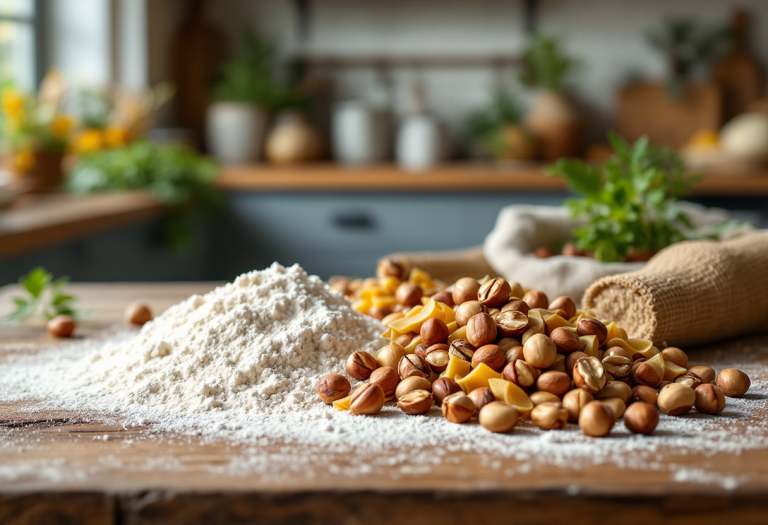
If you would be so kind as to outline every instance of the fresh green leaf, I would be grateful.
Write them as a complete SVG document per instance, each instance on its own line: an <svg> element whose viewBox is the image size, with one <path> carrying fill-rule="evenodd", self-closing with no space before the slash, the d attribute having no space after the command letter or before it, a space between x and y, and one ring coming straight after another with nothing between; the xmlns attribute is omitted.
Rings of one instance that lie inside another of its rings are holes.
<svg viewBox="0 0 768 525"><path fill-rule="evenodd" d="M522 84L529 87L560 92L566 90L565 79L581 66L579 61L564 54L559 39L538 32L531 41L529 46L523 51L519 80Z"/></svg>
<svg viewBox="0 0 768 525"><path fill-rule="evenodd" d="M30 295L34 298L39 298L43 291L50 282L52 277L43 267L37 267L31 271L28 275L22 277L19 282Z"/></svg>
<svg viewBox="0 0 768 525"><path fill-rule="evenodd" d="M63 293L62 289L68 283L69 279L65 277L54 280L52 275L43 268L39 266L18 280L23 289L29 297L16 297L12 299L16 309L3 320L13 322L19 322L38 313L47 319L51 319L57 315L63 314L76 317L78 313L75 309L73 303L77 300L74 296Z"/></svg>

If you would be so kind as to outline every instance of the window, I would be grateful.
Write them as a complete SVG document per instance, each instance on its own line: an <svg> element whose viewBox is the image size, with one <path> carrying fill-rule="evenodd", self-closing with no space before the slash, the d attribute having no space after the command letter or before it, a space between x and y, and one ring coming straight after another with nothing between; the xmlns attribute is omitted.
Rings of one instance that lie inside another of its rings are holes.
<svg viewBox="0 0 768 525"><path fill-rule="evenodd" d="M41 48L39 44L37 27L40 14L40 2L35 0L0 0L0 83L12 82L21 89L30 90L34 88L39 77L42 73L38 67Z"/></svg>

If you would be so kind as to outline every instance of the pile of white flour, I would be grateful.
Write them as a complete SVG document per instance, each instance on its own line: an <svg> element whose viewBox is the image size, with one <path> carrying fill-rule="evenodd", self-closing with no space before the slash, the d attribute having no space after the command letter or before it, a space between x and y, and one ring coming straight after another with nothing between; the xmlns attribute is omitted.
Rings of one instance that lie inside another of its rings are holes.
<svg viewBox="0 0 768 525"><path fill-rule="evenodd" d="M315 387L320 378L330 372L343 372L345 359L355 350L374 351L381 343L382 324L357 312L341 294L331 291L317 276L309 276L297 265L286 268L276 263L267 269L243 274L233 282L201 296L195 295L174 306L146 325L135 338L119 343L113 343L75 366L71 374L91 392L106 394L120 406L141 406L158 410L200 412L214 409L265 414L275 414L307 410L318 403Z"/></svg>

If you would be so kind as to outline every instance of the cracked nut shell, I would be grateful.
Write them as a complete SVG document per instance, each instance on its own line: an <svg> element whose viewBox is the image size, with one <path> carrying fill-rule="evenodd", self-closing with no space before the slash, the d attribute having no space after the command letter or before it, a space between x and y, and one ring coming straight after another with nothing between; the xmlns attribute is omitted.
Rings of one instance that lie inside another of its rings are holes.
<svg viewBox="0 0 768 525"><path fill-rule="evenodd" d="M436 405L441 406L444 398L452 394L462 391L461 387L451 378L443 377L437 379L432 385L432 391L435 402Z"/></svg>
<svg viewBox="0 0 768 525"><path fill-rule="evenodd" d="M505 366L502 373L502 378L524 389L531 387L535 382L538 375L536 369L531 365L522 359L516 359Z"/></svg>
<svg viewBox="0 0 768 525"><path fill-rule="evenodd" d="M377 360L370 354L364 351L356 351L350 355L346 362L346 372L352 377L358 380L364 380L369 378L371 374L378 366Z"/></svg>
<svg viewBox="0 0 768 525"><path fill-rule="evenodd" d="M708 366L697 365L692 367L687 371L696 375L700 378L702 383L710 383L715 382L716 378L716 373L714 369Z"/></svg>
<svg viewBox="0 0 768 525"><path fill-rule="evenodd" d="M523 333L527 328L529 321L527 316L521 312L517 311L502 311L497 314L495 319L497 326L498 334L503 337L514 337Z"/></svg>
<svg viewBox="0 0 768 525"><path fill-rule="evenodd" d="M398 372L402 380L415 376L427 379L431 374L431 369L428 363L422 358L414 354L409 354L400 359L398 366Z"/></svg>
<svg viewBox="0 0 768 525"><path fill-rule="evenodd" d="M709 383L702 384L695 388L695 401L694 406L698 412L706 414L719 414L725 407L725 400L724 393L719 386Z"/></svg>
<svg viewBox="0 0 768 525"><path fill-rule="evenodd" d="M473 416L475 409L474 403L467 395L462 392L457 392L444 398L442 404L442 412L445 418L450 422L459 424L467 422Z"/></svg>
<svg viewBox="0 0 768 525"><path fill-rule="evenodd" d="M477 298L481 303L490 308L497 308L508 302L511 290L510 284L504 278L495 278L487 281L479 288Z"/></svg>
<svg viewBox="0 0 768 525"><path fill-rule="evenodd" d="M449 351L449 356L454 356L463 361L469 362L471 363L473 355L476 349L476 348L469 343L466 339L456 339L450 344Z"/></svg>
<svg viewBox="0 0 768 525"><path fill-rule="evenodd" d="M602 364L596 357L587 357L577 361L573 369L573 377L574 383L577 387L585 390L591 394L595 394L604 388L607 380Z"/></svg>
<svg viewBox="0 0 768 525"><path fill-rule="evenodd" d="M424 390L431 391L433 387L427 379L419 376L412 376L400 382L396 388L394 397L399 398L411 391L418 390Z"/></svg>
<svg viewBox="0 0 768 525"><path fill-rule="evenodd" d="M360 415L374 415L380 412L385 402L385 397L383 389L377 384L373 383L364 383L356 389L350 401L350 410L353 414Z"/></svg>
<svg viewBox="0 0 768 525"><path fill-rule="evenodd" d="M434 402L432 393L422 389L414 390L397 399L397 406L405 413L411 415L419 415L427 413L432 406Z"/></svg>
<svg viewBox="0 0 768 525"><path fill-rule="evenodd" d="M436 373L440 373L446 369L450 358L448 345L440 343L441 344L435 344L429 347L424 353L423 359L428 363L432 371Z"/></svg>

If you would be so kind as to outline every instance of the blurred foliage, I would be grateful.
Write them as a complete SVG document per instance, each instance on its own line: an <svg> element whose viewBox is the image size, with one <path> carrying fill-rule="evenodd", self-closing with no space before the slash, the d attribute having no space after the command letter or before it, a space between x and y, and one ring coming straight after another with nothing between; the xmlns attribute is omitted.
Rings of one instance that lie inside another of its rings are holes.
<svg viewBox="0 0 768 525"><path fill-rule="evenodd" d="M219 79L212 91L213 99L217 101L248 103L263 107L274 112L303 106L306 102L299 92L287 83L277 80L275 72L276 66L276 46L271 42L261 39L248 29L242 29L240 43L234 55L221 66Z"/></svg>
<svg viewBox="0 0 768 525"><path fill-rule="evenodd" d="M576 159L560 159L547 173L565 178L571 192L580 195L565 202L574 218L586 220L586 225L575 229L574 236L578 248L593 253L598 260L605 262L623 261L632 249L656 251L676 242L689 238L685 231L692 229L689 220L676 203L676 197L687 194L701 176L686 173L683 162L677 153L670 148L651 146L645 136L631 145L614 132L608 136L615 154L600 168Z"/></svg>
<svg viewBox="0 0 768 525"><path fill-rule="evenodd" d="M559 40L555 37L537 33L532 39L528 47L523 51L519 81L526 87L562 92L567 89L566 78L580 67L580 61L572 57L567 56L562 48Z"/></svg>
<svg viewBox="0 0 768 525"><path fill-rule="evenodd" d="M77 312L74 308L75 297L64 293L63 288L69 281L68 276L54 279L52 274L42 267L37 267L28 274L21 277L19 283L28 296L24 297L14 297L13 299L16 309L4 319L13 322L20 322L27 318L39 314L49 320L59 315L77 316Z"/></svg>
<svg viewBox="0 0 768 525"><path fill-rule="evenodd" d="M470 143L477 145L486 153L494 156L499 148L500 133L505 127L519 125L522 117L522 107L517 99L502 89L498 89L494 95L492 101L485 107L477 110L469 115L466 122L466 133Z"/></svg>
<svg viewBox="0 0 768 525"><path fill-rule="evenodd" d="M177 250L183 250L189 247L191 240L191 220L197 216L208 217L223 206L223 197L213 184L219 168L216 163L186 147L172 144L158 145L142 141L135 141L128 146L89 153L82 156L69 175L67 183L70 190L76 193L85 193L142 189L150 192L171 209L172 213L165 224L166 235L172 247Z"/></svg>

